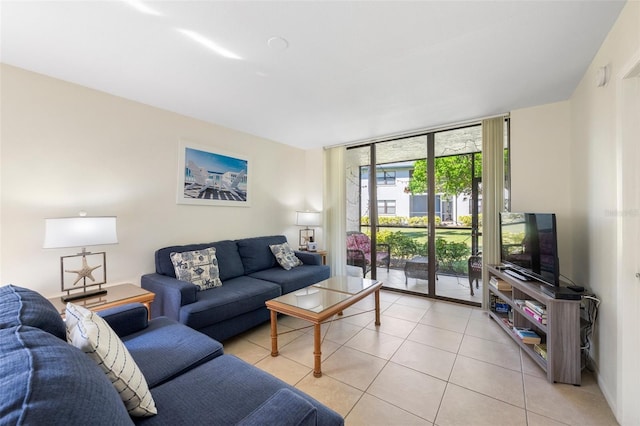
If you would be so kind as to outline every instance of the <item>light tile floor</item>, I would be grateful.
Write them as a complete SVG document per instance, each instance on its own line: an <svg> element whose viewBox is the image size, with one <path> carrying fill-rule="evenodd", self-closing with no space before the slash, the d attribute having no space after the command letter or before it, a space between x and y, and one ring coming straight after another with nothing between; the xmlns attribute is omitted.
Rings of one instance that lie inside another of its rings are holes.
<svg viewBox="0 0 640 426"><path fill-rule="evenodd" d="M381 326L373 325L373 295L346 310L343 319L324 325L322 377L313 378L313 328L294 331L279 336L279 357L270 357L270 328L268 322L224 343L226 353L236 355L307 393L343 415L347 425L563 425L617 425L616 421L591 373L583 372L581 387L548 383L542 370L480 309L386 291L381 291ZM309 326L306 322L285 316L279 316L279 333Z"/></svg>

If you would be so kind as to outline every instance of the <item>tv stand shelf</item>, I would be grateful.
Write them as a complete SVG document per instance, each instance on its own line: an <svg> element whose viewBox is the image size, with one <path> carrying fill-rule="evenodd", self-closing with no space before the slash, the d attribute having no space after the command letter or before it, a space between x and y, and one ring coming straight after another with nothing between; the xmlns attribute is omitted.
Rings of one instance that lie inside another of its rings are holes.
<svg viewBox="0 0 640 426"><path fill-rule="evenodd" d="M547 359L546 360L534 350L534 345L524 343L504 320L509 315L490 309L489 314L496 322L546 373L548 381L577 385L581 385L580 334L580 300L573 300L555 299L542 292L539 286L546 285L536 281L522 281L492 266L488 266L489 277L493 276L506 282L512 286L512 291L497 290L493 285L488 285L489 292L500 298L508 304L513 312L513 326L530 328L542 337L542 342L546 344ZM546 306L546 324L537 321L515 302L517 300L531 300L536 301Z"/></svg>

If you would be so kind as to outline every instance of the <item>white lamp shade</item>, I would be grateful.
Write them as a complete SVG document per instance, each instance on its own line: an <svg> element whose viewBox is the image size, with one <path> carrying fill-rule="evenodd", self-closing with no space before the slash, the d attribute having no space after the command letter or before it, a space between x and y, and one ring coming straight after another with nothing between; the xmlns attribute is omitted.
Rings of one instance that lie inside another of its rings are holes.
<svg viewBox="0 0 640 426"><path fill-rule="evenodd" d="M301 226L319 226L321 218L321 212L305 211L298 211L297 216L296 225Z"/></svg>
<svg viewBox="0 0 640 426"><path fill-rule="evenodd" d="M57 248L82 247L96 245L114 244L118 243L116 227L116 217L71 217L67 218L55 218L45 219L45 237L43 248Z"/></svg>

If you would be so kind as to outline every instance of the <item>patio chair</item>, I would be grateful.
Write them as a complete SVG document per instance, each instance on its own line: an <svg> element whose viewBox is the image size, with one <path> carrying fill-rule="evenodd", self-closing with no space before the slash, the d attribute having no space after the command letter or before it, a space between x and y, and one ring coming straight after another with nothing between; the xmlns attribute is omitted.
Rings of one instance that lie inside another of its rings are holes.
<svg viewBox="0 0 640 426"><path fill-rule="evenodd" d="M361 267L363 271L363 278L369 272L372 266L371 257L371 240L366 234L355 231L349 231L347 234L347 264L349 265ZM385 265L389 273L390 259L390 245L382 243L376 245L376 254L375 265Z"/></svg>
<svg viewBox="0 0 640 426"><path fill-rule="evenodd" d="M468 272L470 288L470 295L474 297L473 281L475 280L477 290L479 287L478 279L482 279L482 257L480 252L478 255L473 255L469 257L468 262Z"/></svg>

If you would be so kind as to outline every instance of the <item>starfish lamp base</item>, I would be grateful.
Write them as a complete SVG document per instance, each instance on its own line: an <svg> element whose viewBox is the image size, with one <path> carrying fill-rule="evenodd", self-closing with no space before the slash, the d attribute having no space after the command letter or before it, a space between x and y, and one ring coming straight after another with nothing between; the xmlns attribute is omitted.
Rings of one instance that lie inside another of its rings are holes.
<svg viewBox="0 0 640 426"><path fill-rule="evenodd" d="M61 290L67 293L60 298L65 302L99 296L107 293L107 290L102 288L102 284L106 284L106 254L103 252L93 253L84 251L75 255L61 257Z"/></svg>

